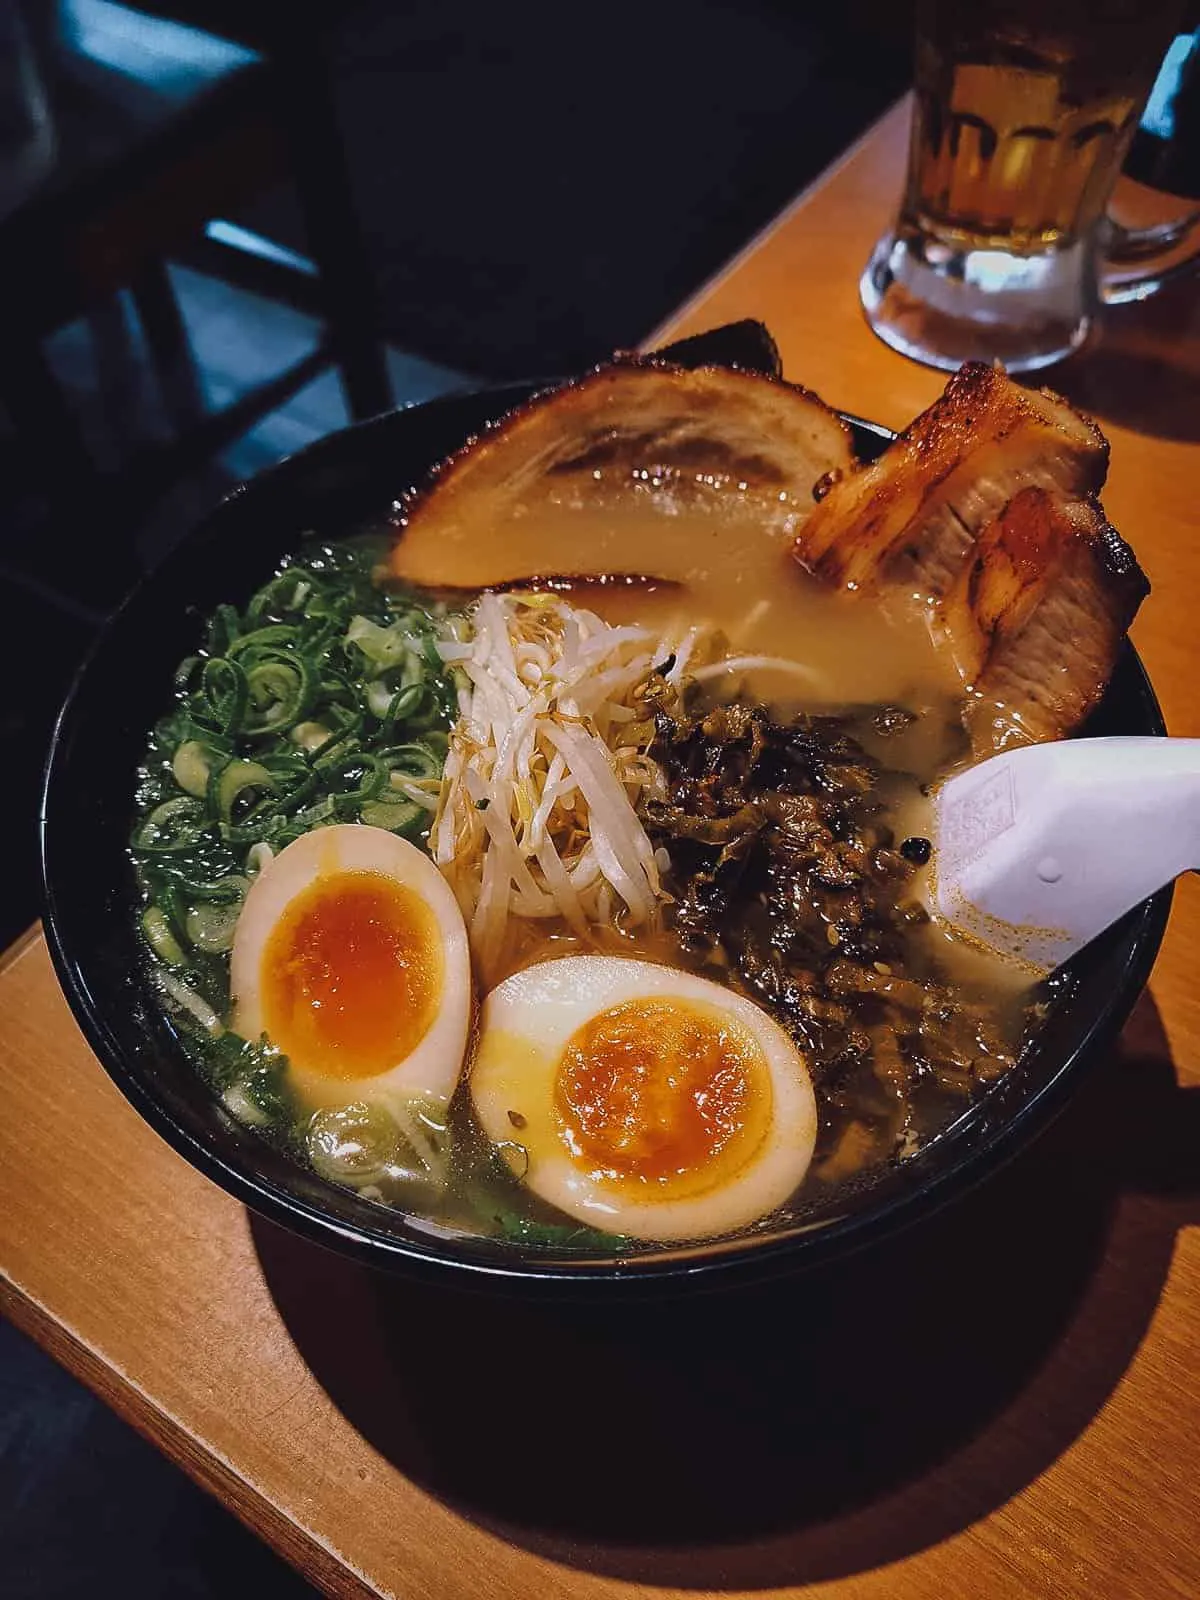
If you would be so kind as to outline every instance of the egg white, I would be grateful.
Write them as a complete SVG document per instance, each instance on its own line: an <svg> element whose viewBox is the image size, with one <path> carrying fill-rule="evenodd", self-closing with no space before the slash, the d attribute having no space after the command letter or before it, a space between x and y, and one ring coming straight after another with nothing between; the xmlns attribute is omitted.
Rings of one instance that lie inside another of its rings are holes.
<svg viewBox="0 0 1200 1600"><path fill-rule="evenodd" d="M243 1037L255 1040L265 1032L262 986L263 958L272 933L292 901L321 878L365 872L384 876L419 897L432 914L443 956L442 995L430 1025L409 1053L384 1072L358 1079L329 1076L289 1056L290 1084L311 1109L362 1103L401 1108L417 1098L447 1104L457 1085L471 1029L472 993L467 931L454 894L432 861L417 846L386 830L361 824L342 824L314 830L285 847L251 884L236 926L231 961L232 1026Z"/></svg>
<svg viewBox="0 0 1200 1600"><path fill-rule="evenodd" d="M753 1002L694 974L634 960L608 956L576 956L542 963L515 974L490 993L482 1005L479 1043L468 1081L478 1122L515 1172L537 1195L583 1223L611 1232L661 1241L681 1240L730 1231L758 1220L783 1203L802 1182L811 1159L818 1129L815 1099L808 1070L788 1035ZM712 1187L672 1199L667 1184L658 1197L647 1184L645 1198L634 1197L569 1151L555 1103L555 1081L564 1049L577 1030L612 1007L650 997L715 1008L752 1038L761 1052L773 1099L767 1133L735 1172L718 1173Z"/></svg>

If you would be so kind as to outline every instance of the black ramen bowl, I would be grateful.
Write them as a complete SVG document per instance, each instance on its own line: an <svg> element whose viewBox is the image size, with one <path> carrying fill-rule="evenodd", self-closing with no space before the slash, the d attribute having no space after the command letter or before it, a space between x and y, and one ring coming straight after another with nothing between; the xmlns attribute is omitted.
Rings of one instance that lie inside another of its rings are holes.
<svg viewBox="0 0 1200 1600"><path fill-rule="evenodd" d="M203 620L221 601L242 602L307 535L338 537L387 512L398 492L421 481L430 467L538 386L527 384L445 398L379 418L326 438L235 491L143 581L110 622L78 677L58 721L47 764L41 824L47 934L54 963L72 1009L98 1059L135 1108L179 1153L241 1202L308 1238L376 1267L516 1290L663 1292L744 1281L824 1261L917 1219L981 1178L1045 1127L1087 1065L1113 1041L1147 979L1166 924L1169 890L1144 903L1085 951L1018 1064L950 1127L913 1157L846 1188L798 1223L733 1239L617 1256L594 1256L491 1239L450 1237L321 1179L230 1118L185 1056L144 977L128 848L136 773L150 728L168 707L174 668L200 642ZM1153 692L1134 650L1127 646L1088 733L1162 735L1166 730ZM755 325L739 325L671 349L674 360L772 366L775 352ZM850 419L861 455L876 455L891 436L873 424Z"/></svg>

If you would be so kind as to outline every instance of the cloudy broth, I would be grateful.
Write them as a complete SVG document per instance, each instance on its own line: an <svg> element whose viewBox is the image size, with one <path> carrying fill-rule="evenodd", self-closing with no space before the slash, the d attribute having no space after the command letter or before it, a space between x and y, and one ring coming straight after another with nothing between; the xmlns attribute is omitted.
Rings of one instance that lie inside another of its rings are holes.
<svg viewBox="0 0 1200 1600"><path fill-rule="evenodd" d="M699 705L754 704L782 727L808 716L840 718L843 730L883 771L872 839L888 852L928 827L927 785L967 753L960 716L962 693L950 663L934 648L918 604L890 606L822 590L790 560L783 538L765 548L760 524L731 514L714 534L710 519L622 511L620 576L654 579L659 564L670 569L667 581L610 583L573 579L568 556L535 572L564 597L615 625L638 624L664 633L692 626L716 628L742 663L708 677L694 692ZM310 1114L288 1099L285 1064L230 1035L228 955L219 946L222 899L192 905L214 945L182 969L170 918L183 911L154 857L138 857L137 846L155 812L191 803L171 775L180 769L159 728L148 752L134 837L146 898L139 910L151 949L152 973L183 1047L231 1111L333 1180L439 1227L491 1234L529 1244L590 1250L614 1246L564 1219L505 1175L475 1121L463 1083L442 1120L431 1112L422 1135L435 1146L443 1181L426 1184L416 1163L366 1175L332 1171L315 1159ZM910 1153L949 1124L987 1079L956 1083L916 1065L903 1117L896 1118L896 1096L867 1060L821 1062L815 1052L812 1067L821 1108L821 1133L809 1180L778 1221L820 1207L840 1182ZM905 966L918 982L933 974L952 980L1014 1054L1029 1024L1029 979L1010 966L968 951L916 918L906 940ZM746 986L720 955L681 944L668 917L653 931L627 929L619 916L586 943L555 920L513 925L501 974L588 948L690 969L744 991ZM311 565L346 619L367 609L382 628L403 607L466 609L479 593L458 583L452 561L438 590L414 595L384 583L371 591L369 542L333 544ZM602 563L613 525L605 510L545 510L519 528L492 530L508 567L544 553L549 530L536 519L557 518L556 549L586 551L589 570ZM217 886L246 872L244 846L200 841L194 855L160 858L181 879L207 877ZM436 758L452 713L453 695L432 685L405 738ZM254 598L239 628L293 626L286 573ZM372 822L381 802L371 801L352 817L342 794L337 817ZM915 905L923 892L919 870L907 879L904 894ZM429 818L405 821L408 838L423 841ZM223 835L252 831L240 809ZM217 617L213 637L229 631L230 619ZM195 998L180 1008L181 987Z"/></svg>

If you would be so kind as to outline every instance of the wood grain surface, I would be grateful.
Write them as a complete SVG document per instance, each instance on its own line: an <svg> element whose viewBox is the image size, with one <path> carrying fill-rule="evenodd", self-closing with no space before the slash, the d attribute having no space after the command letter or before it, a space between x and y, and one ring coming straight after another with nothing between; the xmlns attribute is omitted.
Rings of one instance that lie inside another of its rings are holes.
<svg viewBox="0 0 1200 1600"><path fill-rule="evenodd" d="M190 1168L140 1122L95 1063L70 1017L39 936L16 946L0 968L0 1294L5 1311L330 1594L403 1596L407 1600L593 1600L648 1594L818 1594L842 1600L946 1600L1040 1596L1196 1600L1200 1586L1200 998L1200 892L1182 884L1160 962L1122 1042L1044 1139L973 1196L888 1246L813 1277L732 1297L621 1312L471 1299L379 1279L254 1218ZM1189 288L1113 322L1098 348L1055 380L1098 415L1114 443L1108 507L1156 585L1135 633L1175 733L1200 734L1193 637L1200 600L1200 305ZM838 405L898 426L935 395L940 380L878 345L860 320L856 277L898 191L906 114L900 107L662 333L676 335L744 315L761 316L779 339L787 372Z"/></svg>

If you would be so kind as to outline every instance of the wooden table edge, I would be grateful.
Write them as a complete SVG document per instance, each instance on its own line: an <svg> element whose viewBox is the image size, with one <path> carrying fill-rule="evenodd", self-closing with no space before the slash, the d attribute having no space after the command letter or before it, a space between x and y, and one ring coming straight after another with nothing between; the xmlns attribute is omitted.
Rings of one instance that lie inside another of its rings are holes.
<svg viewBox="0 0 1200 1600"><path fill-rule="evenodd" d="M0 976L22 959L44 934L42 923L38 920L32 924L11 943L0 952Z"/></svg>

